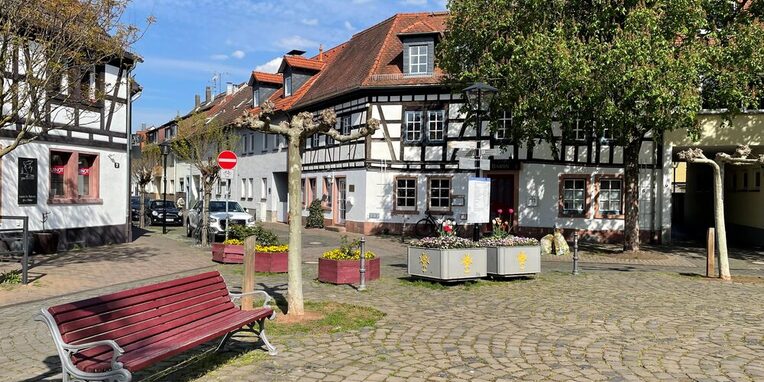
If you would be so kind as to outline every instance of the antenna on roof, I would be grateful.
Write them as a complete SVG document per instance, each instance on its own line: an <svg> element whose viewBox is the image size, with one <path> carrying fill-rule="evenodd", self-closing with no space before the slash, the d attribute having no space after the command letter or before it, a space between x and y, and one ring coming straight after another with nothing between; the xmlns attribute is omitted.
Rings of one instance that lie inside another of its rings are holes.
<svg viewBox="0 0 764 382"><path fill-rule="evenodd" d="M223 76L231 74L227 72L214 72L211 80L213 91L214 89L215 94L213 94L213 99L218 93L219 95L222 91Z"/></svg>

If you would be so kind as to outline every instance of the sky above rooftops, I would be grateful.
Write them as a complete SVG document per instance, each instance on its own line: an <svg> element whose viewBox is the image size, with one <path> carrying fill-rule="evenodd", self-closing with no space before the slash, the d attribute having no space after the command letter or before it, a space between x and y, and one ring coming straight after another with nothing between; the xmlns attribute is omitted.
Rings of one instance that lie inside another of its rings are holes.
<svg viewBox="0 0 764 382"><path fill-rule="evenodd" d="M125 16L125 22L141 24L148 15L154 15L157 20L133 49L145 59L134 73L138 82L143 86L143 94L133 107L133 130L139 130L143 122L148 126L160 125L180 114L184 114L194 107L194 95L199 94L203 101L205 86L216 86L218 91L225 91L226 82L241 83L247 81L252 70L275 72L283 55L293 49L306 50L306 57L316 56L320 43L326 50L349 39L353 35L397 13L439 11L445 10L446 0L185 0L133 0Z"/></svg>

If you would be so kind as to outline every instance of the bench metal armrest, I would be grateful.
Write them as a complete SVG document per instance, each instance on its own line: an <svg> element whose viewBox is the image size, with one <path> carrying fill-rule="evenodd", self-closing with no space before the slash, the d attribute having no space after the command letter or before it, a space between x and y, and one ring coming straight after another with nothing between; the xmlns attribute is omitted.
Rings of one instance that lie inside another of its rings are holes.
<svg viewBox="0 0 764 382"><path fill-rule="evenodd" d="M260 290L242 293L229 292L229 295L232 301L236 301L241 299L241 297L250 295L259 294L264 295L264 302L262 307L269 307L269 303L274 300L267 292Z"/></svg>
<svg viewBox="0 0 764 382"><path fill-rule="evenodd" d="M66 350L72 353L76 353L82 350L88 349L100 346L109 346L113 349L112 364L112 368L119 364L121 368L121 364L117 363L117 358L125 353L124 349L121 348L115 341L111 340L103 340L94 342L79 344L70 344L62 343L61 346Z"/></svg>

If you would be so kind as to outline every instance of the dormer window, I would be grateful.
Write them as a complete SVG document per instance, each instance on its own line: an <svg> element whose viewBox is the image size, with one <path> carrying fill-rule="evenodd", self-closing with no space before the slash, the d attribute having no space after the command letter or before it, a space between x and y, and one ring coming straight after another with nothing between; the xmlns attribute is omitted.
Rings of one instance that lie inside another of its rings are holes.
<svg viewBox="0 0 764 382"><path fill-rule="evenodd" d="M256 88L253 93L253 107L257 107L260 106L259 95L259 89Z"/></svg>
<svg viewBox="0 0 764 382"><path fill-rule="evenodd" d="M428 73L428 66L429 61L428 56L428 45L424 44L412 45L408 46L409 56L409 67L408 74L413 75L423 75Z"/></svg>
<svg viewBox="0 0 764 382"><path fill-rule="evenodd" d="M292 95L292 81L291 76L285 76L284 79L284 96L287 97Z"/></svg>

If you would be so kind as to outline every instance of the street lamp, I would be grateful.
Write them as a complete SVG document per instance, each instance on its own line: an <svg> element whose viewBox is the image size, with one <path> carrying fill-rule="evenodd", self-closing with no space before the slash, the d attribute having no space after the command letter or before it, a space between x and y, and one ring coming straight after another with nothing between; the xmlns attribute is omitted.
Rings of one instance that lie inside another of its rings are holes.
<svg viewBox="0 0 764 382"><path fill-rule="evenodd" d="M162 229L164 235L167 231L166 227L167 215L167 158L171 151L171 146L169 141L165 140L164 142L159 145L161 151L161 155L163 159L163 204L162 225Z"/></svg>
<svg viewBox="0 0 764 382"><path fill-rule="evenodd" d="M483 113L488 113L491 102L498 89L481 82L477 82L468 87L463 90L466 96L470 109L475 114L476 120L475 134L476 138L475 163L475 176L480 178L480 153L482 133L482 122L481 117ZM473 240L480 240L480 225L474 221Z"/></svg>

